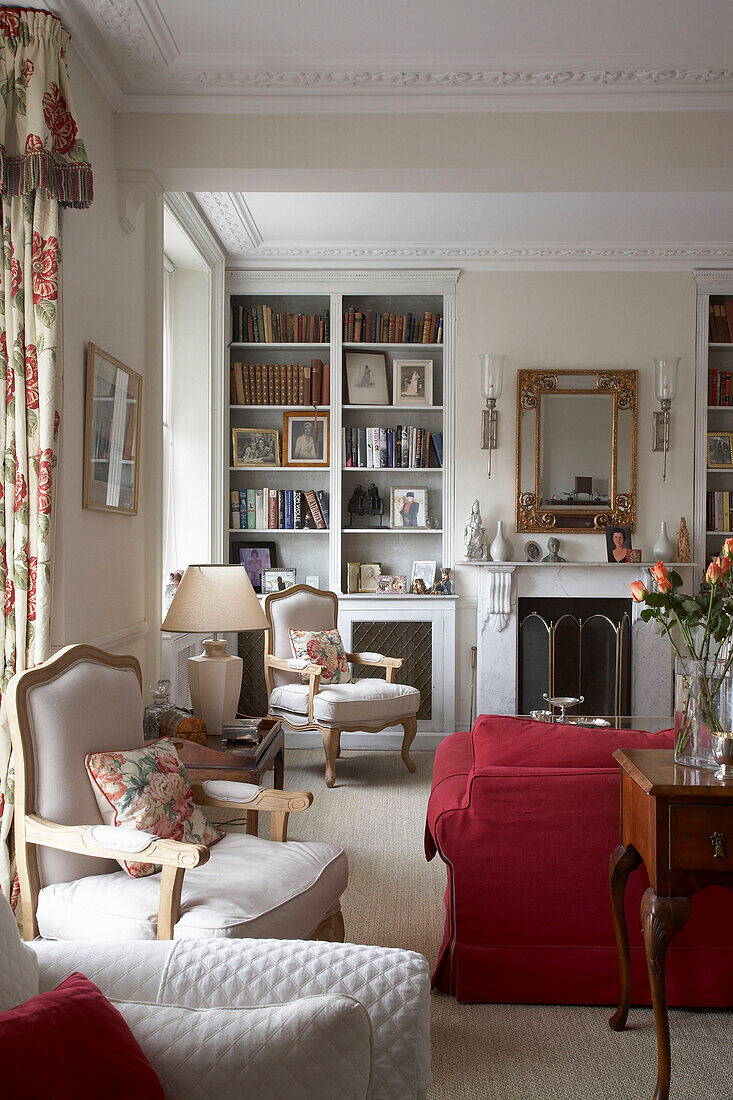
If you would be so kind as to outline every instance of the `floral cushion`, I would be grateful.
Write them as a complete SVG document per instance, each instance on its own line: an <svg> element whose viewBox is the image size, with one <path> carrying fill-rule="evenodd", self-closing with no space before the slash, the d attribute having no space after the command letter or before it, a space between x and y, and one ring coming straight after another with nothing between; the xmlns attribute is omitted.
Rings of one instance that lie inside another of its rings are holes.
<svg viewBox="0 0 733 1100"><path fill-rule="evenodd" d="M297 659L305 659L322 667L321 685L328 685L351 682L351 675L344 647L338 629L330 629L319 631L296 630L291 628L289 634L294 655ZM307 677L300 676L302 680L307 680Z"/></svg>
<svg viewBox="0 0 733 1100"><path fill-rule="evenodd" d="M106 824L138 829L152 833L163 839L167 838L210 846L223 837L224 833L209 821L200 809L195 806L189 777L171 738L162 738L142 748L123 751L110 751L88 754L85 763L101 814ZM131 877L143 877L161 871L161 865L134 862L120 858L118 861Z"/></svg>

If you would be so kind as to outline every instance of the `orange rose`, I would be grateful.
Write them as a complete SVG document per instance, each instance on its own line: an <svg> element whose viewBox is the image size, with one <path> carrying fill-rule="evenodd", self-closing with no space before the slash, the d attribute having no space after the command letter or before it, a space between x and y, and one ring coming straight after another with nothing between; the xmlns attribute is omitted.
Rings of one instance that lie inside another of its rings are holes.
<svg viewBox="0 0 733 1100"><path fill-rule="evenodd" d="M650 572L656 581L667 580L668 576L667 570L663 562L659 561L651 568Z"/></svg>
<svg viewBox="0 0 733 1100"><path fill-rule="evenodd" d="M721 555L728 557L733 557L733 537L730 537L725 540L721 553Z"/></svg>
<svg viewBox="0 0 733 1100"><path fill-rule="evenodd" d="M643 602L643 601L648 593L646 588L642 581L636 580L630 584L632 598L637 602Z"/></svg>
<svg viewBox="0 0 733 1100"><path fill-rule="evenodd" d="M716 586L719 581L721 576L721 569L719 563L715 561L708 566L705 577L706 582L712 586Z"/></svg>
<svg viewBox="0 0 733 1100"><path fill-rule="evenodd" d="M731 568L731 560L728 556L722 555L718 560L721 572L721 579L725 577Z"/></svg>

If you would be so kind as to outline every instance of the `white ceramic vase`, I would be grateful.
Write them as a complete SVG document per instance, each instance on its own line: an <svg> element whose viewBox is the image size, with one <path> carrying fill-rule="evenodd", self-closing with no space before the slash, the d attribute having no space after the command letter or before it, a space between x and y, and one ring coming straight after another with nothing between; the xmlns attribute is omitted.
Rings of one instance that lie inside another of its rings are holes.
<svg viewBox="0 0 733 1100"><path fill-rule="evenodd" d="M504 535L503 526L503 521L499 520L497 527L497 533L490 547L490 559L495 562L504 562L510 560L511 556L511 547Z"/></svg>
<svg viewBox="0 0 733 1100"><path fill-rule="evenodd" d="M655 561L670 562L676 560L676 548L668 538L665 521L662 520L658 537L653 547L653 556Z"/></svg>

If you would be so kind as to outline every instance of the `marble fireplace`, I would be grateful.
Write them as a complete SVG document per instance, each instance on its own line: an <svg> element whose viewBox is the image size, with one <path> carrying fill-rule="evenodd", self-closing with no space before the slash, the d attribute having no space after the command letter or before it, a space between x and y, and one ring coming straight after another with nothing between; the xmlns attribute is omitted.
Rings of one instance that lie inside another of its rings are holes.
<svg viewBox="0 0 733 1100"><path fill-rule="evenodd" d="M648 582L647 565L618 565L601 562L520 563L464 562L477 570L477 634L476 713L518 714L518 651L519 629L518 600L523 599L561 598L567 601L581 600L587 610L589 600L630 599L630 582L637 579ZM630 601L630 713L637 716L666 716L672 713L672 656L668 641L650 625L641 620L638 605ZM692 581L692 566L676 565L687 585Z"/></svg>

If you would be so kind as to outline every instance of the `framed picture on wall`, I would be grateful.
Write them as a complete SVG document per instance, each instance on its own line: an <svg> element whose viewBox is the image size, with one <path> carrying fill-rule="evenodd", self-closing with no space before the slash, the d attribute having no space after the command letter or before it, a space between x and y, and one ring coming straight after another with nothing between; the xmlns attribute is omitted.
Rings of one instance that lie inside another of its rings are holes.
<svg viewBox="0 0 733 1100"><path fill-rule="evenodd" d="M276 546L275 542L256 544L239 544L238 551L240 564L244 567L253 588L258 593L262 591L262 574L264 570L274 568L276 564Z"/></svg>
<svg viewBox="0 0 733 1100"><path fill-rule="evenodd" d="M389 405L390 401L387 377L386 356L382 353L367 353L359 351L348 351L344 353L348 400L349 404L374 405Z"/></svg>
<svg viewBox="0 0 733 1100"><path fill-rule="evenodd" d="M707 464L709 468L718 469L733 469L733 431L707 431Z"/></svg>
<svg viewBox="0 0 733 1100"><path fill-rule="evenodd" d="M395 359L393 363L393 406L433 405L433 360Z"/></svg>
<svg viewBox="0 0 733 1100"><path fill-rule="evenodd" d="M275 569L262 569L262 593L263 595L284 590L296 584L296 569L273 568Z"/></svg>
<svg viewBox="0 0 733 1100"><path fill-rule="evenodd" d="M631 527L624 525L618 526L608 525L605 529L608 562L622 564L629 562L631 549Z"/></svg>
<svg viewBox="0 0 733 1100"><path fill-rule="evenodd" d="M329 413L285 412L283 416L283 465L294 467L329 466Z"/></svg>
<svg viewBox="0 0 733 1100"><path fill-rule="evenodd" d="M271 429L259 429L242 427L232 429L233 457L233 467L252 467L271 466L275 467L279 465L279 434L277 430Z"/></svg>
<svg viewBox="0 0 733 1100"><path fill-rule="evenodd" d="M428 516L428 488L399 487L401 488L390 487L390 527L395 528L402 528L409 529L426 527Z"/></svg>
<svg viewBox="0 0 733 1100"><path fill-rule="evenodd" d="M136 515L138 504L139 460L142 377L106 352L89 342L87 346L83 486L83 508Z"/></svg>

